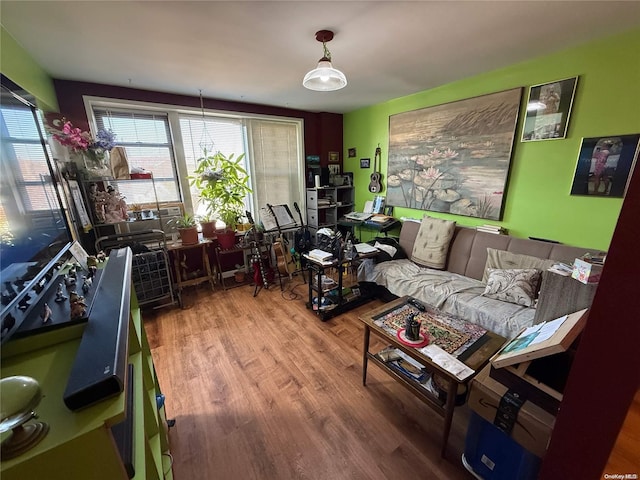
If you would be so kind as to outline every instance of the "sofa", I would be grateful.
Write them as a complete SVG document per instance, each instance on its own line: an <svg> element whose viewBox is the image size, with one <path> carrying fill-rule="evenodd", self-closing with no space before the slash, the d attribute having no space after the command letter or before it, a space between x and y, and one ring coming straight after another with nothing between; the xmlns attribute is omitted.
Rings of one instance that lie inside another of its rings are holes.
<svg viewBox="0 0 640 480"><path fill-rule="evenodd" d="M449 222L451 237L444 252L444 269L425 267L416 259L414 247L422 222L404 221L398 242L401 248L393 258L385 254L386 261L366 260L359 265L358 277L361 282L372 282L398 297L407 295L510 339L514 337L524 328L533 325L536 299L528 305L517 297L507 298L508 301L487 296L488 282L487 272L504 273L500 268L493 268L492 262L508 272L526 271L532 274L537 274L535 296L539 293L542 272L558 261L571 264L575 258L587 253L596 254L595 250L569 246L557 243L520 238L483 232Z"/></svg>

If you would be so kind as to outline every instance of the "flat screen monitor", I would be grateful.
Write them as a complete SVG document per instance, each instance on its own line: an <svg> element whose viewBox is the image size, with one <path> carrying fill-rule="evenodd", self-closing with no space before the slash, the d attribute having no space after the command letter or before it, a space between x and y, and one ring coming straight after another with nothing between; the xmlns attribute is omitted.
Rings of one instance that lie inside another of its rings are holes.
<svg viewBox="0 0 640 480"><path fill-rule="evenodd" d="M68 245L72 238L57 185L44 134L41 112L36 107L35 99L25 91L5 77L1 76L0 121L1 144L0 159L0 273L2 333L2 343L20 326L15 324L8 328L12 321L8 318L10 308L15 307L15 301L34 289L34 283L41 281L42 272Z"/></svg>

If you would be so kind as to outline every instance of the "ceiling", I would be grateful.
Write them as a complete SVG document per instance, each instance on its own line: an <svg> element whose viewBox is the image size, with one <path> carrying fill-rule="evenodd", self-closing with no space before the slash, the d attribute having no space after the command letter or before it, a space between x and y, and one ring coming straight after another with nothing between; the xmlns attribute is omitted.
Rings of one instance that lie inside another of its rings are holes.
<svg viewBox="0 0 640 480"><path fill-rule="evenodd" d="M1 24L53 78L101 83L196 96L201 89L205 97L279 106L304 110L343 113L541 56L640 25L640 1L251 1L0 1ZM332 29L336 36L327 45L332 54L334 67L343 71L349 80L346 88L333 92L308 91L300 84L305 73L314 68L322 54L322 45L314 39L316 30Z"/></svg>

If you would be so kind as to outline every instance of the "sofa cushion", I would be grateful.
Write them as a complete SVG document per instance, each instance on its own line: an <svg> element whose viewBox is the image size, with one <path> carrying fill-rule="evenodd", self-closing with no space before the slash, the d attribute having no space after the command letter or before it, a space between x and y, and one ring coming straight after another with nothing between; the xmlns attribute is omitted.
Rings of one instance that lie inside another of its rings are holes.
<svg viewBox="0 0 640 480"><path fill-rule="evenodd" d="M538 286L540 279L541 271L537 269L500 269L488 268L488 274L487 285L483 295L491 298L529 307L534 303Z"/></svg>
<svg viewBox="0 0 640 480"><path fill-rule="evenodd" d="M413 247L411 258L416 264L437 269L444 269L446 264L447 256L450 242L454 234L456 222L425 216L422 221Z"/></svg>
<svg viewBox="0 0 640 480"><path fill-rule="evenodd" d="M485 271L482 280L486 284L488 277L488 269L537 269L542 271L546 270L558 262L552 260L540 258L533 256L513 253L508 251L495 249L491 248L487 248L487 259L485 267Z"/></svg>

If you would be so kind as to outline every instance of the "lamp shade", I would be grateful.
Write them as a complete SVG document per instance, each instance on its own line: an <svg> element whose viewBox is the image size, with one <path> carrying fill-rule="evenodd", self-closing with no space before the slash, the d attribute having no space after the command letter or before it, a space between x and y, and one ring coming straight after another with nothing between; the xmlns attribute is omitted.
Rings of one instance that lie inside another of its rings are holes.
<svg viewBox="0 0 640 480"><path fill-rule="evenodd" d="M344 74L340 71L334 68L328 58L325 57L320 60L316 69L312 70L306 74L302 82L304 87L311 90L320 91L331 91L338 90L345 87L347 84L347 80Z"/></svg>

